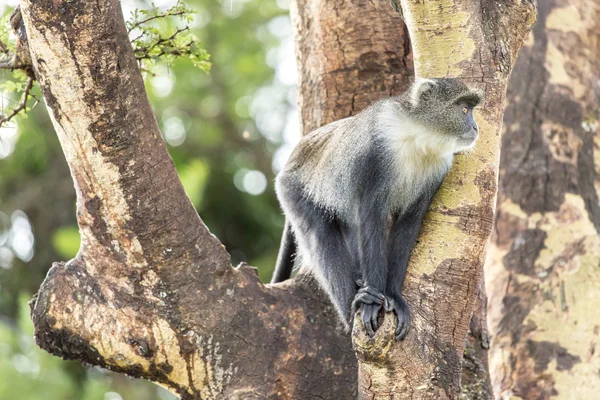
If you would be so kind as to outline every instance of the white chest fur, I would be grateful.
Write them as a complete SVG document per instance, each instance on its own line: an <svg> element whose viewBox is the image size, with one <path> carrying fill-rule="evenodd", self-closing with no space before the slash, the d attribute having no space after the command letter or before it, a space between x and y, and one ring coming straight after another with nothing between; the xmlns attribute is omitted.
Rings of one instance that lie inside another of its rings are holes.
<svg viewBox="0 0 600 400"><path fill-rule="evenodd" d="M428 185L446 173L453 161L453 154L460 150L456 138L442 133L434 132L414 123L400 115L393 105L384 108L378 117L380 130L388 144L392 158L391 162L396 172L396 177L392 189L392 199L394 208L401 208L407 206L416 200L416 196L420 193L424 185Z"/></svg>

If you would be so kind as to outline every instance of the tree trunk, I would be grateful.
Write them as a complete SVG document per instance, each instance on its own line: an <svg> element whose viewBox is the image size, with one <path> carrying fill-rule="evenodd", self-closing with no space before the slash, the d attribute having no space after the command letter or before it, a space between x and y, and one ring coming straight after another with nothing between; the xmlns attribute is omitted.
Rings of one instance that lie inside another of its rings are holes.
<svg viewBox="0 0 600 400"><path fill-rule="evenodd" d="M398 95L405 91L413 80L414 72L410 42L406 27L399 15L393 11L388 0L356 0L350 3L342 0L315 0L311 1L291 1L290 8L295 38L298 70L299 108L303 133L308 133L323 125L355 114L374 101L386 97Z"/></svg>
<svg viewBox="0 0 600 400"><path fill-rule="evenodd" d="M596 399L600 390L600 353L596 348L600 340L600 268L600 204L600 107L600 4L594 0L554 0L541 2L538 21L515 67L508 93L501 165L501 185L492 250L486 268L490 330L493 337L489 360L496 396L528 399Z"/></svg>
<svg viewBox="0 0 600 400"><path fill-rule="evenodd" d="M474 310L471 319L465 345L462 361L461 386L461 393L460 398L463 400L490 400L494 398L490 379L488 363L489 339L487 324L487 299L485 291L484 281L483 276L478 285L478 291Z"/></svg>

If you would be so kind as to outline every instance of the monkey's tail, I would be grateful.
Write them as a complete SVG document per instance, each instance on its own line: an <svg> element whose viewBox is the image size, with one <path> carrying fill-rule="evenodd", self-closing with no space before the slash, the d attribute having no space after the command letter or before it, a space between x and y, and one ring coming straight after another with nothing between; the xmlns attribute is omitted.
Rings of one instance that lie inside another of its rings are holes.
<svg viewBox="0 0 600 400"><path fill-rule="evenodd" d="M284 281L290 278L291 276L294 264L293 260L293 256L296 252L296 244L292 230L289 221L286 219L280 247L276 263L276 266L270 283L276 283Z"/></svg>

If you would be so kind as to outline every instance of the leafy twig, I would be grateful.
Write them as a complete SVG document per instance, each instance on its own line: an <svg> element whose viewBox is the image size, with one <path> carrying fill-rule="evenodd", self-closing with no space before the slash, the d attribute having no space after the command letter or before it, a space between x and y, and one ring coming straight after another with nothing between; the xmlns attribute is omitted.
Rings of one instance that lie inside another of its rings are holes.
<svg viewBox="0 0 600 400"><path fill-rule="evenodd" d="M156 7L150 10L135 10L132 14L132 22L127 23L129 33L136 31L136 37L132 39L132 45L141 70L153 76L158 72L155 67L158 60L164 60L168 67L176 58L187 58L198 68L208 72L210 67L209 56L206 51L197 45L198 40L190 31L188 26L176 29L174 33L166 34L163 29L157 28L156 23L161 20L165 20L169 17L174 17L185 22L191 22L193 11L178 1L176 5L164 12L159 12Z"/></svg>
<svg viewBox="0 0 600 400"><path fill-rule="evenodd" d="M128 33L139 31L138 35L131 41L135 56L140 64L140 70L146 74L153 76L157 76L157 70L153 69L157 60L164 59L168 67L177 58L187 58L197 67L207 72L210 68L209 56L205 50L197 46L198 40L190 31L188 26L176 29L174 33L166 34L164 29L154 27L158 21L173 17L185 22L190 22L194 11L178 0L176 5L164 12L159 12L158 8L154 7L149 10L135 10L132 16L132 20L127 22ZM0 127L26 109L28 101L32 96L37 102L41 101L31 92L35 79L31 65L26 33L24 28L19 6L14 11L10 16L10 25L15 33L16 40L13 44L4 33L0 32L0 55L5 54L0 60L0 69L17 70L22 70L26 75L19 80L9 81L0 85L5 91L16 92L22 92L22 97L18 104L6 115L0 114Z"/></svg>
<svg viewBox="0 0 600 400"><path fill-rule="evenodd" d="M128 29L128 33L130 33L135 29L148 22L159 19L163 19L170 16L181 16L187 13L185 12L187 11L182 11L170 13L169 11L168 11L164 13L151 16L143 20L132 23Z"/></svg>
<svg viewBox="0 0 600 400"><path fill-rule="evenodd" d="M174 40L176 36L185 31L189 30L189 27L186 26L185 28L181 28L177 29L175 33L170 36L166 38L160 38L153 43L146 47L134 49L134 54L135 52L137 60L156 58L168 53L164 48L158 54L151 57L150 54L153 50L159 46L166 44ZM174 53L169 53L176 55L181 55L182 53L178 54ZM169 43L174 47L173 43ZM193 43L191 41L190 45Z"/></svg>

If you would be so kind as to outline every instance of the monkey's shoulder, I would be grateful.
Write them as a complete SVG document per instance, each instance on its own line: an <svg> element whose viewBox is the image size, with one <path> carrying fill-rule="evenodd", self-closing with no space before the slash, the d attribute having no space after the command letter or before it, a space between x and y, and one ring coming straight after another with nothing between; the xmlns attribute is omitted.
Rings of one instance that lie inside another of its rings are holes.
<svg viewBox="0 0 600 400"><path fill-rule="evenodd" d="M360 121L355 117L349 117L331 123L317 129L304 136L296 146L290 156L283 171L290 171L299 169L308 170L322 169L324 163L326 164L330 161L334 161L339 164L340 160L347 160L355 154L359 153L361 148L366 148L368 140L366 133L366 129L360 126Z"/></svg>

